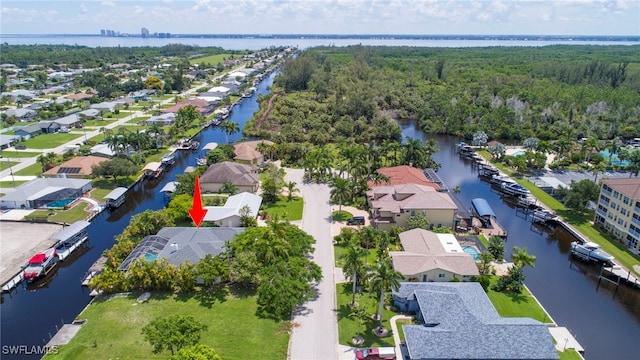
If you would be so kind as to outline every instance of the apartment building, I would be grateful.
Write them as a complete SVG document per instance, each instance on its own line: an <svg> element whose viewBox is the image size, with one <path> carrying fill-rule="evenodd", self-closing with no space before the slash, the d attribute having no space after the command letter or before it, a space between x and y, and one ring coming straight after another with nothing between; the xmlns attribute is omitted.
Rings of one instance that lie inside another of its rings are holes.
<svg viewBox="0 0 640 360"><path fill-rule="evenodd" d="M637 254L640 253L640 178L632 178L606 179L602 180L602 184L594 221L597 224L601 224L606 230L611 232L617 240L621 241L633 252Z"/></svg>

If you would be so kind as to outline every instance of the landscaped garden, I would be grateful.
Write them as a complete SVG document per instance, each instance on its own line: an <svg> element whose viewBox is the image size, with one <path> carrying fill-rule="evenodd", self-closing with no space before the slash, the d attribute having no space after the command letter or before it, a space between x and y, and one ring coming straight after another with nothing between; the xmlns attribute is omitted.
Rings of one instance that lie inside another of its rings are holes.
<svg viewBox="0 0 640 360"><path fill-rule="evenodd" d="M26 216L25 215L25 220L41 220L46 218L48 222L57 222L70 224L80 220L85 220L91 213L85 210L90 204L84 201L80 201L73 207L67 210L57 210L49 209L37 210Z"/></svg>
<svg viewBox="0 0 640 360"><path fill-rule="evenodd" d="M141 331L144 326L156 318L170 314L192 315L208 328L201 335L200 343L213 347L223 359L286 359L289 338L289 322L261 318L256 315L257 306L255 292L239 287L224 287L213 291L201 290L192 295L175 295L171 293L154 293L148 301L140 303L136 300L139 294L107 296L97 298L77 318L87 320L81 329L68 345L61 346L57 355L48 355L45 359L85 359L89 356L93 359L165 359L170 355L168 351L156 355L152 353L153 348L144 338Z"/></svg>

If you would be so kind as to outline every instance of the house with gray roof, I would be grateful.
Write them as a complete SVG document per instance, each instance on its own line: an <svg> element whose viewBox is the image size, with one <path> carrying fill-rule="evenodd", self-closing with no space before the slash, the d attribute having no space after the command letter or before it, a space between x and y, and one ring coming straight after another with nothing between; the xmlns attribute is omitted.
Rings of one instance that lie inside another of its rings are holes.
<svg viewBox="0 0 640 360"><path fill-rule="evenodd" d="M203 192L217 192L227 182L236 186L240 192L248 192L255 193L258 189L260 180L257 172L258 168L252 165L242 164L227 161L211 165L200 177L200 184Z"/></svg>
<svg viewBox="0 0 640 360"><path fill-rule="evenodd" d="M14 90L10 92L1 92L0 97L4 97L6 96L11 98L15 101L19 99L27 100L31 100L37 96L37 95L34 91L26 90L18 89L20 90Z"/></svg>
<svg viewBox="0 0 640 360"><path fill-rule="evenodd" d="M6 111L6 115L10 117L10 116L14 116L17 119L24 120L31 119L37 116L37 112L31 109L27 108L18 108L14 109L10 109Z"/></svg>
<svg viewBox="0 0 640 360"><path fill-rule="evenodd" d="M42 133L42 129L39 125L35 124L36 125L32 125L21 127L19 127L15 129L14 133L19 136L24 140L30 139L32 137L36 136L41 133Z"/></svg>
<svg viewBox="0 0 640 360"><path fill-rule="evenodd" d="M160 126L172 126L175 121L175 113L165 113L157 116L153 116L144 121L147 126L157 125Z"/></svg>
<svg viewBox="0 0 640 360"><path fill-rule="evenodd" d="M50 121L56 123L62 127L70 128L75 127L82 122L82 119L76 114L72 114L64 117L52 120Z"/></svg>
<svg viewBox="0 0 640 360"><path fill-rule="evenodd" d="M87 109L77 113L77 115L83 119L93 119L100 118L100 111L97 109Z"/></svg>
<svg viewBox="0 0 640 360"><path fill-rule="evenodd" d="M112 112L121 104L114 102L100 102L102 103L92 104L89 107L92 109L96 109L100 111L111 112Z"/></svg>
<svg viewBox="0 0 640 360"><path fill-rule="evenodd" d="M19 136L11 135L6 135L0 134L0 149L4 149L8 148L12 146L17 142L19 141Z"/></svg>
<svg viewBox="0 0 640 360"><path fill-rule="evenodd" d="M42 121L37 124L41 129L43 133L55 133L59 131L61 127L58 123L51 121Z"/></svg>
<svg viewBox="0 0 640 360"><path fill-rule="evenodd" d="M228 198L224 206L210 206L204 207L207 211L203 221L210 221L221 227L241 227L242 209L244 208L248 209L249 216L256 217L260 208L262 201L262 197L248 192L244 192L239 194L233 195Z"/></svg>
<svg viewBox="0 0 640 360"><path fill-rule="evenodd" d="M66 204L74 201L92 188L91 180L86 179L56 178L36 178L17 187L15 191L8 194L0 198L0 208L23 209L29 209L47 207L62 207Z"/></svg>
<svg viewBox="0 0 640 360"><path fill-rule="evenodd" d="M456 279L464 281L469 281L479 274L474 258L464 251L453 234L439 234L423 229L417 228L400 233L399 236L403 251L390 251L393 267L403 275L407 281L436 282L447 282Z"/></svg>
<svg viewBox="0 0 640 360"><path fill-rule="evenodd" d="M231 240L237 235L245 231L245 228L222 227L167 227L162 229L155 235L146 236L123 262L118 269L123 271L127 271L130 265L140 257L148 261L153 261L157 259L167 259L169 263L178 266L187 260L193 265L208 255L216 256L224 252L226 242Z"/></svg>
<svg viewBox="0 0 640 360"><path fill-rule="evenodd" d="M530 318L507 318L499 315L479 283L472 282L466 283L403 283L393 294L394 305L403 311L415 313L418 325L403 325L407 355L406 359L415 360L432 359L525 359L554 360L559 359L550 331L545 324Z"/></svg>

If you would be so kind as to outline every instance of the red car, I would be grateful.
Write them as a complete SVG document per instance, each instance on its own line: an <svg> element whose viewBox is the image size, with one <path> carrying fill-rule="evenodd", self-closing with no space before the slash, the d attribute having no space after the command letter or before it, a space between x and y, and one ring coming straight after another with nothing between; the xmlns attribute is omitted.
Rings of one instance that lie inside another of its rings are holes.
<svg viewBox="0 0 640 360"><path fill-rule="evenodd" d="M356 360L396 360L395 348L391 347L383 347L381 348L372 348L360 349L356 350Z"/></svg>

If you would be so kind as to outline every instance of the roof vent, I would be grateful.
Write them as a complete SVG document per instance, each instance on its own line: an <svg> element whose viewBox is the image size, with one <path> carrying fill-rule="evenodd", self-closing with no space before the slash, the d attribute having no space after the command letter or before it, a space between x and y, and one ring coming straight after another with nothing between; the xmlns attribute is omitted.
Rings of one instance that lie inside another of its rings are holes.
<svg viewBox="0 0 640 360"><path fill-rule="evenodd" d="M427 322L429 323L424 323L423 326L426 327L435 327L439 325L441 323L437 322Z"/></svg>
<svg viewBox="0 0 640 360"><path fill-rule="evenodd" d="M178 244L174 242L174 243L171 244L172 249L171 252L172 253L178 251Z"/></svg>

